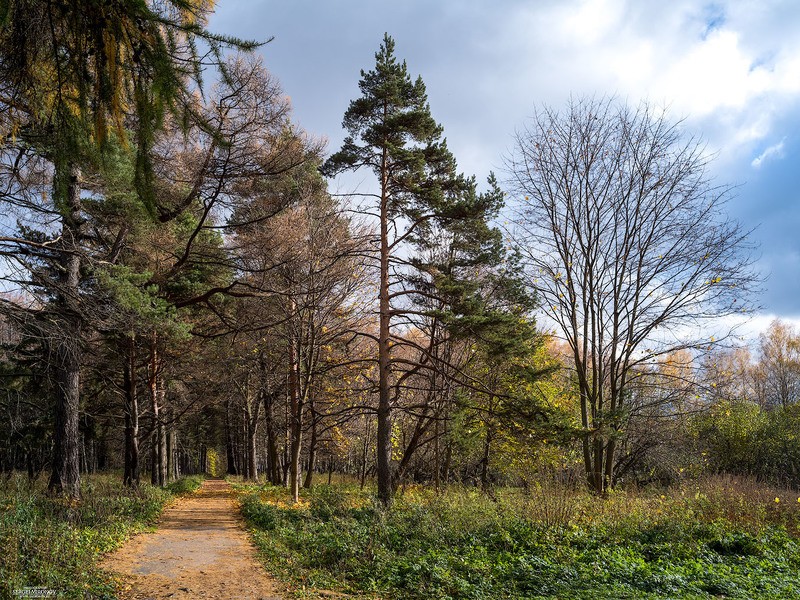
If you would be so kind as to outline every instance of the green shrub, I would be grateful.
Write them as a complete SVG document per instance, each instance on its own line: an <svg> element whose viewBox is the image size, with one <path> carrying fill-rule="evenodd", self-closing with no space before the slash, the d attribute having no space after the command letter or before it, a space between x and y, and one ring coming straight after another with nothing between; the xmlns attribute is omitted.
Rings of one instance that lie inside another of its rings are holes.
<svg viewBox="0 0 800 600"><path fill-rule="evenodd" d="M333 486L322 485L313 488L310 501L310 510L312 515L323 520L328 520L335 515L343 515L348 505L348 500L345 493Z"/></svg>
<svg viewBox="0 0 800 600"><path fill-rule="evenodd" d="M250 523L259 528L266 531L272 530L277 526L278 511L276 507L271 504L262 502L257 494L252 494L245 497L242 501L242 512L244 516Z"/></svg>
<svg viewBox="0 0 800 600"><path fill-rule="evenodd" d="M191 493L199 489L204 478L196 474L196 476L187 476L170 483L167 488L171 494L178 495Z"/></svg>

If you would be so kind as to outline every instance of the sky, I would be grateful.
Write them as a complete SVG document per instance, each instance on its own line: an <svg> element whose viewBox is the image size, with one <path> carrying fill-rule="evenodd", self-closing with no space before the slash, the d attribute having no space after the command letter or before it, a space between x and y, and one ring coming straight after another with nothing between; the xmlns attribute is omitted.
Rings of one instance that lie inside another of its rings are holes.
<svg viewBox="0 0 800 600"><path fill-rule="evenodd" d="M800 168L800 49L800 4L794 0L750 0L707 2L686 0L415 0L220 0L208 26L214 32L270 42L261 48L266 66L280 81L293 106L294 118L307 132L328 140L328 152L337 151L344 136L340 121L350 101L358 96L360 69L370 70L385 31L396 40L396 55L407 62L411 76L421 75L426 85L433 117L443 125L448 143L462 171L483 180L490 171L503 171L503 158L512 152L514 132L522 128L538 106L565 107L571 96L613 96L632 105L644 100L667 108L671 119L683 119L686 133L700 137L714 156L710 172L716 183L736 186L727 211L749 229L758 248L758 268L766 279L758 313L746 328L755 333L777 317L800 324Z"/></svg>

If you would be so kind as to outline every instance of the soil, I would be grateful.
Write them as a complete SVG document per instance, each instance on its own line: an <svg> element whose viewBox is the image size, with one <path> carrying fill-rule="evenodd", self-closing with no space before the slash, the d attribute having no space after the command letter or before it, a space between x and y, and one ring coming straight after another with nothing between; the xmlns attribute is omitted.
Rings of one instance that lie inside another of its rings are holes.
<svg viewBox="0 0 800 600"><path fill-rule="evenodd" d="M278 593L279 585L266 574L245 531L229 485L224 480L206 480L196 493L178 500L164 511L155 532L138 535L104 560L101 566L105 569L120 575L124 583L120 597L129 600L161 599L184 600L199 598L209 600L280 600Z"/></svg>

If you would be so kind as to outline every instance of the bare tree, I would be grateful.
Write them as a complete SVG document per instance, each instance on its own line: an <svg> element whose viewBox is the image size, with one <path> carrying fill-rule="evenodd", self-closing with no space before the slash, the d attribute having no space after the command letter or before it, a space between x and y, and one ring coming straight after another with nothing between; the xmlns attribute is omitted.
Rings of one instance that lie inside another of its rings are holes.
<svg viewBox="0 0 800 600"><path fill-rule="evenodd" d="M759 336L759 349L760 359L757 371L761 376L763 395L762 406L775 407L779 406L786 407L797 402L800 397L800 336L794 327L775 319L770 325L767 331Z"/></svg>
<svg viewBox="0 0 800 600"><path fill-rule="evenodd" d="M720 317L748 311L748 297L756 281L746 230L723 214L731 187L714 185L708 174L710 157L697 139L684 137L680 124L671 122L664 112L644 103L634 109L609 98L572 100L564 113L545 107L516 136L515 150L507 162L509 182L519 197L513 234L524 256L529 282L572 351L580 397L585 470L590 486L600 494L613 484L616 443L626 424L631 374L660 357L684 349L706 350L714 340L708 327L720 328Z"/></svg>

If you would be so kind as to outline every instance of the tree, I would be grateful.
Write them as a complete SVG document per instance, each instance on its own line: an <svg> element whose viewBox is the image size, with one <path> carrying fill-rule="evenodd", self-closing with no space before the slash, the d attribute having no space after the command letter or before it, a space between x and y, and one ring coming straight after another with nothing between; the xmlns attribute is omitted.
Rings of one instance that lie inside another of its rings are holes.
<svg viewBox="0 0 800 600"><path fill-rule="evenodd" d="M377 212L370 212L379 222L377 245L379 260L378 305L379 325L377 335L362 333L373 338L378 347L377 466L378 494L383 503L389 504L396 484L391 462L392 405L400 393L401 369L406 373L437 367L429 352L403 337L399 331L408 331L409 323L400 317L426 313L414 309L412 299L428 293L414 286L413 272L425 272L430 266L403 256L403 247L409 245L420 248L436 228L450 229L460 223L480 223L495 209L499 200L495 193L476 195L474 180L457 174L455 160L442 137L443 131L431 115L422 78L412 81L405 63L399 63L394 56L394 42L387 33L376 56L375 70L361 73L360 89L363 96L351 102L344 116L343 127L349 132L341 149L330 157L322 170L331 176L346 170L371 169L378 179L378 192L367 196L377 201ZM412 365L407 358L396 357L392 346L410 344L421 352L423 356Z"/></svg>
<svg viewBox="0 0 800 600"><path fill-rule="evenodd" d="M329 195L316 163L309 161L305 169L295 169L286 175L282 186L276 186L286 198L292 198L292 206L267 221L253 219L274 201L268 197L255 200L235 217L251 224L238 230L234 239L239 256L239 268L250 277L246 281L252 290L261 290L264 295L240 299L242 337L249 332L264 367L262 374L266 377L289 367L285 379L290 405L288 413L290 420L289 485L294 501L298 501L301 481L301 454L306 412L311 418L306 482L310 487L320 433L321 399L319 379L333 367L327 359L331 345L349 337L355 321L354 299L363 284L363 269L357 259L362 249L356 244L350 233L357 231ZM266 381L261 381L265 403L273 400ZM281 363L265 365L269 354L275 355ZM282 353L275 353L275 346L287 349ZM264 339L267 331L272 339ZM265 352L270 345L272 353Z"/></svg>
<svg viewBox="0 0 800 600"><path fill-rule="evenodd" d="M770 325L767 331L759 336L759 349L760 357L758 373L761 377L764 399L763 406L776 407L786 407L797 402L800 397L800 337L794 327L775 319Z"/></svg>
<svg viewBox="0 0 800 600"><path fill-rule="evenodd" d="M708 175L709 156L697 139L684 137L679 124L645 103L634 109L608 98L572 100L564 114L547 107L537 111L530 124L516 134L515 150L507 162L509 182L519 197L514 234L523 254L529 282L572 351L580 396L584 466L590 486L600 494L613 484L617 439L626 426L631 375L656 359L682 349L707 350L716 339L704 332L721 317L748 311L748 295L755 283L746 231L723 214L730 188L713 184Z"/></svg>
<svg viewBox="0 0 800 600"><path fill-rule="evenodd" d="M85 250L88 234L82 197L85 187L82 169L99 160L113 141L125 145L129 142L126 126L132 122L137 150L133 180L146 207L155 210L150 155L154 134L167 112L190 114L193 87L200 84L204 58L197 51L197 40L205 41L218 59L222 45L255 46L209 33L202 25L211 5L203 1L146 2L129 0L111 3L87 1L17 0L2 3L0 25L0 123L11 174L9 180L12 187L17 178L17 166L33 153L50 163L46 178L50 181L49 202L36 207L39 214L59 215L60 234L37 240L23 234L0 238L2 254L46 253L54 273L44 284L52 294L50 305L50 337L56 388L54 444L50 490L75 497L79 495L78 418L80 403L80 370L87 325L81 299L87 264Z"/></svg>

